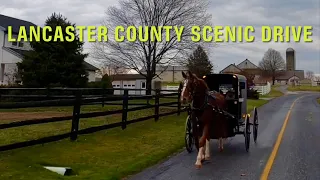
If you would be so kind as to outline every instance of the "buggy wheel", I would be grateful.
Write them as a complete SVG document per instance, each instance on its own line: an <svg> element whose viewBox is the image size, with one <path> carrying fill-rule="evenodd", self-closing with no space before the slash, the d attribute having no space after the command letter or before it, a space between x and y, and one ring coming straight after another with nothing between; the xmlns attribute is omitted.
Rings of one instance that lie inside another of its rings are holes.
<svg viewBox="0 0 320 180"><path fill-rule="evenodd" d="M255 144L257 140L258 130L258 114L256 106L254 109L253 127L253 137Z"/></svg>
<svg viewBox="0 0 320 180"><path fill-rule="evenodd" d="M250 145L250 119L248 115L247 114L245 121L245 127L244 131L245 141L245 147L247 152L249 151Z"/></svg>
<svg viewBox="0 0 320 180"><path fill-rule="evenodd" d="M193 150L194 140L193 131L193 127L191 117L189 114L186 121L185 130L185 145L188 152L191 153Z"/></svg>
<svg viewBox="0 0 320 180"><path fill-rule="evenodd" d="M190 117L192 124L192 126L193 138L196 149L199 151L199 132L200 134L199 128L198 119L195 113L196 112L192 112Z"/></svg>

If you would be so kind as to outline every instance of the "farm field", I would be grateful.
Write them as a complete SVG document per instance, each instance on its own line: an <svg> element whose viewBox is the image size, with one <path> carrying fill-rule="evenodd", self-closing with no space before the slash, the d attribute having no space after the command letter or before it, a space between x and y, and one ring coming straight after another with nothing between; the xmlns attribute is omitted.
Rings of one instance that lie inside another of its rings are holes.
<svg viewBox="0 0 320 180"><path fill-rule="evenodd" d="M73 142L67 139L56 142L8 151L4 152L0 152L0 179L20 179L20 178L37 180L44 179L48 180L53 179L120 179L126 176L140 171L147 167L156 163L162 160L176 152L182 151L184 146L184 125L187 114L183 112L180 116L174 115L160 118L158 122L152 120L128 125L126 131L119 128L110 129L86 135L80 135L77 141ZM71 121L67 122L60 122L14 128L0 131L1 145L19 141L52 135L70 131L71 125ZM60 108L30 108L19 113L26 113L17 117L12 118L13 113L16 116L20 111L15 111L5 112L3 109L0 114L2 123L34 116L47 116L68 114L72 112L72 107ZM112 116L98 118L80 119L80 129L87 127L110 123L117 121L121 121L121 114ZM59 175L42 168L42 165L65 166L71 167L74 171L74 175L63 177ZM82 111L99 111L102 109L117 109L121 106L107 106L103 108L97 104L83 107ZM129 113L129 119L150 115L154 113L153 109L148 110L143 110ZM254 106L259 106L265 104L267 100L248 100L248 111L252 110ZM160 108L162 112L169 111L169 108Z"/></svg>
<svg viewBox="0 0 320 180"><path fill-rule="evenodd" d="M297 86L293 87L294 86L289 86L287 90L290 91L311 91L320 92L320 86L303 85L302 85L301 86Z"/></svg>

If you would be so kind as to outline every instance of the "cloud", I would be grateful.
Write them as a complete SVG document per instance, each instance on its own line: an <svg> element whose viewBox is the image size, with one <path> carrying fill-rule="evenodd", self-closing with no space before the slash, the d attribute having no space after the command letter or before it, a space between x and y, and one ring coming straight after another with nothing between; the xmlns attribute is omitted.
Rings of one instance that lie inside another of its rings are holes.
<svg viewBox="0 0 320 180"><path fill-rule="evenodd" d="M222 69L232 63L239 63L247 58L257 64L262 58L264 53L269 47L278 50L285 59L285 50L289 47L295 48L296 52L297 69L310 70L320 74L320 0L307 0L303 1L297 0L285 1L271 0L267 1L263 0L242 0L244 1L234 0L225 1L217 0L210 0L211 4L208 8L208 12L212 14L212 21L214 25L231 26L255 26L255 43L223 43L210 50L210 57L216 67L216 72ZM6 15L27 20L42 26L47 17L54 12L59 12L66 16L71 21L77 24L86 26L93 25L95 26L100 25L105 16L105 12L110 5L117 5L119 1L111 0L94 0L90 1L80 0L57 0L53 1L45 0L13 0L0 3L0 14ZM298 43L293 42L287 43L274 43L276 42L264 43L261 42L261 26L313 26L313 43L306 43L302 42ZM85 51L90 52L91 44L86 42L85 47Z"/></svg>

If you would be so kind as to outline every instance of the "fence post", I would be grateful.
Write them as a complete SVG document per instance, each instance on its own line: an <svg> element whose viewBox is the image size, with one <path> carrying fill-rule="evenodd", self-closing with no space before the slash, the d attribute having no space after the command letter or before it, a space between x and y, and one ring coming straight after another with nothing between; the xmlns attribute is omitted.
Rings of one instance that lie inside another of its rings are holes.
<svg viewBox="0 0 320 180"><path fill-rule="evenodd" d="M105 103L105 92L106 90L104 86L103 85L102 92L102 107L104 107Z"/></svg>
<svg viewBox="0 0 320 180"><path fill-rule="evenodd" d="M158 121L159 119L159 105L160 93L160 89L156 89L155 102L155 121Z"/></svg>
<svg viewBox="0 0 320 180"><path fill-rule="evenodd" d="M122 129L124 130L126 127L127 116L128 110L128 89L126 89L124 90L123 101L122 120Z"/></svg>
<svg viewBox="0 0 320 180"><path fill-rule="evenodd" d="M46 92L46 96L49 101L50 93L50 87L47 87Z"/></svg>
<svg viewBox="0 0 320 180"><path fill-rule="evenodd" d="M181 107L181 94L182 84L180 84L178 90L178 111L177 115L179 116L180 115Z"/></svg>
<svg viewBox="0 0 320 180"><path fill-rule="evenodd" d="M81 103L82 95L82 91L80 90L76 90L76 97L74 105L73 112L72 125L70 137L71 140L74 141L77 139L78 133L79 124L80 114Z"/></svg>

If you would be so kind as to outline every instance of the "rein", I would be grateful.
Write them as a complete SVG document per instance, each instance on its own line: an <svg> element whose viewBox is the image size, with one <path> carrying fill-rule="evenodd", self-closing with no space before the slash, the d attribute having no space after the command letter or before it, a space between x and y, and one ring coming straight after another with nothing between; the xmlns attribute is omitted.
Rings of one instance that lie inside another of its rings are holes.
<svg viewBox="0 0 320 180"><path fill-rule="evenodd" d="M194 102L195 90L197 86L197 85L196 83L193 91L192 94L191 94L193 98L191 99L193 99L191 105L191 109L194 110L198 110L202 111L203 110L209 105L211 105L207 102L209 102L209 94L207 90L205 93L205 98L203 104L198 108L194 107Z"/></svg>

